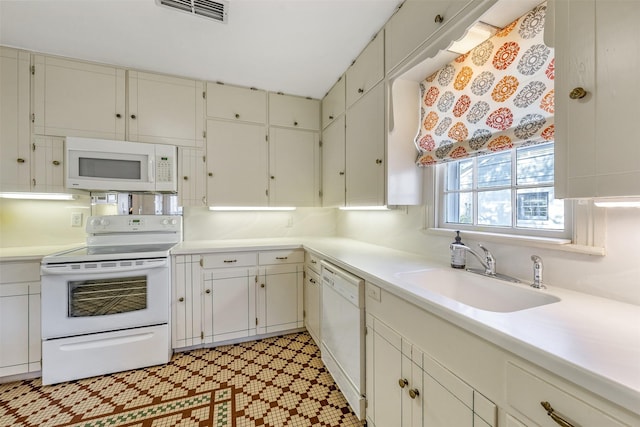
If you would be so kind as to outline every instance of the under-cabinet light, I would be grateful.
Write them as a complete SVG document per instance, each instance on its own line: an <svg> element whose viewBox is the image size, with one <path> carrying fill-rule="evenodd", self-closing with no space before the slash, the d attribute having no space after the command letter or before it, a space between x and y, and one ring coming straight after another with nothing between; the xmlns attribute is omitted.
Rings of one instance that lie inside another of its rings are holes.
<svg viewBox="0 0 640 427"><path fill-rule="evenodd" d="M296 210L296 207L247 207L225 206L210 206L209 209L211 211L292 211Z"/></svg>
<svg viewBox="0 0 640 427"><path fill-rule="evenodd" d="M640 197L634 197L636 198L628 197L624 197L620 198L612 198L594 199L594 205L598 207L613 208L618 207L623 208L633 207L640 208Z"/></svg>
<svg viewBox="0 0 640 427"><path fill-rule="evenodd" d="M483 22L477 22L470 28L462 39L452 43L448 50L455 53L461 54L465 54L497 33L498 28Z"/></svg>
<svg viewBox="0 0 640 427"><path fill-rule="evenodd" d="M59 193L33 193L25 192L23 193L0 193L0 198L18 199L31 200L73 200L77 199L77 196L73 194Z"/></svg>
<svg viewBox="0 0 640 427"><path fill-rule="evenodd" d="M386 205L382 206L357 206L339 207L340 210L351 211L387 211L391 209L387 206Z"/></svg>

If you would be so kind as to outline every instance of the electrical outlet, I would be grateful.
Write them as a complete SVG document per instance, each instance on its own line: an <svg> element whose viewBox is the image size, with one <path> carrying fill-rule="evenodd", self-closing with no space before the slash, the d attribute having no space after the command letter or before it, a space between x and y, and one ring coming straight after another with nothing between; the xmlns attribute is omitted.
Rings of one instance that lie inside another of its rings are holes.
<svg viewBox="0 0 640 427"><path fill-rule="evenodd" d="M71 215L71 226L74 227L82 227L83 219L83 214L80 212L72 212Z"/></svg>

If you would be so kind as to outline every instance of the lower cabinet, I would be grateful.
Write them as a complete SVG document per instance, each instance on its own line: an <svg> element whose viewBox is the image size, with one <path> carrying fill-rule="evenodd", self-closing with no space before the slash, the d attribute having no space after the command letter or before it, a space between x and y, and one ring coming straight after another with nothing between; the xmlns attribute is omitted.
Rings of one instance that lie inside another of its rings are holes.
<svg viewBox="0 0 640 427"><path fill-rule="evenodd" d="M2 273L0 281L0 377L22 374L41 370L41 337L40 314L40 262L2 262L0 266Z"/></svg>
<svg viewBox="0 0 640 427"><path fill-rule="evenodd" d="M321 303L321 281L319 272L320 268L320 258L306 251L305 256L304 289L303 291L304 307L303 313L304 321L304 325L316 344L320 347L321 333L320 323Z"/></svg>

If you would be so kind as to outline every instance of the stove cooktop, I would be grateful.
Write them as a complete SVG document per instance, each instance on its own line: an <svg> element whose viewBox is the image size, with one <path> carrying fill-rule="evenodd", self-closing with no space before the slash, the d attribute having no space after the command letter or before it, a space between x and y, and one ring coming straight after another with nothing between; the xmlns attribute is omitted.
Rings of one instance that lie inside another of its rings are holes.
<svg viewBox="0 0 640 427"><path fill-rule="evenodd" d="M126 245L90 246L81 247L67 251L50 255L43 258L43 263L46 264L107 260L126 259L155 258L169 256L169 251L177 243L157 243L155 244Z"/></svg>

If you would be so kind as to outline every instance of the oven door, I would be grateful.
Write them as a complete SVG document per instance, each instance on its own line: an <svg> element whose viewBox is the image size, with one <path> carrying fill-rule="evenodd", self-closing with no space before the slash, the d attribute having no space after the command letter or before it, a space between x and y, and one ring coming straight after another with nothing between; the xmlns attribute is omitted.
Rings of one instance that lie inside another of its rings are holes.
<svg viewBox="0 0 640 427"><path fill-rule="evenodd" d="M70 264L42 264L42 338L48 339L72 336L168 323L169 313L170 271L168 258L68 263Z"/></svg>

